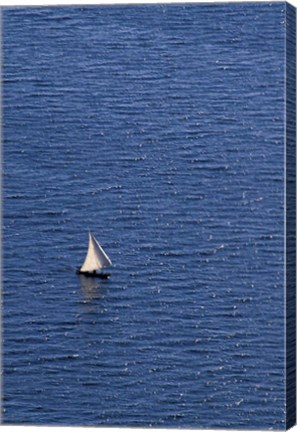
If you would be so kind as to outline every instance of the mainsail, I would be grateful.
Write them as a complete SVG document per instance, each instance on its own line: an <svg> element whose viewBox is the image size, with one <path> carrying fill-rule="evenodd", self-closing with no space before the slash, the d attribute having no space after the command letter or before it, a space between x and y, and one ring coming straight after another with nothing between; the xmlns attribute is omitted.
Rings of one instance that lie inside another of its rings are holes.
<svg viewBox="0 0 297 432"><path fill-rule="evenodd" d="M85 261L79 271L86 272L92 272L99 269L113 265L111 261L91 232L89 232L89 243L87 255Z"/></svg>

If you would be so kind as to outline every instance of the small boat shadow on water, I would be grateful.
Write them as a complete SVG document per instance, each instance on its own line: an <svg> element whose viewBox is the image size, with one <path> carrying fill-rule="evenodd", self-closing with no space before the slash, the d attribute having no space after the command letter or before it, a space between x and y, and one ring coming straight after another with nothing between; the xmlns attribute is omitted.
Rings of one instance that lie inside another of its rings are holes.
<svg viewBox="0 0 297 432"><path fill-rule="evenodd" d="M84 296L85 300L89 302L93 300L100 299L104 298L106 294L107 290L107 285L108 281L100 280L92 278L85 277L84 275L79 275L78 277L81 290Z"/></svg>

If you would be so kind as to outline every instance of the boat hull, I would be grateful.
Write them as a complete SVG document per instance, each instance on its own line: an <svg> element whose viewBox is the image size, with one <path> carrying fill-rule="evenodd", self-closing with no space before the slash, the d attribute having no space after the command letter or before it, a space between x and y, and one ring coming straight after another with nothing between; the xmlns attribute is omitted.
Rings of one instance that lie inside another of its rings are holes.
<svg viewBox="0 0 297 432"><path fill-rule="evenodd" d="M78 269L76 272L77 274L82 275L86 277L96 278L105 279L109 279L111 275L108 273L102 273L92 272L82 271Z"/></svg>

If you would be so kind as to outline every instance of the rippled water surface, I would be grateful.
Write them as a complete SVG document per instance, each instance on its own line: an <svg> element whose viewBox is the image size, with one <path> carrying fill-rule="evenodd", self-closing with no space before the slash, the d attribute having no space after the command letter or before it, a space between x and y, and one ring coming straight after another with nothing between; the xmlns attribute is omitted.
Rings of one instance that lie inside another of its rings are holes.
<svg viewBox="0 0 297 432"><path fill-rule="evenodd" d="M4 423L189 427L284 428L284 273L283 269L284 55L284 3L233 3L225 4L36 8L5 8L3 12L4 34L3 38L4 240L3 313ZM74 269L85 257L90 227L113 261L112 278L107 282L76 276Z"/></svg>

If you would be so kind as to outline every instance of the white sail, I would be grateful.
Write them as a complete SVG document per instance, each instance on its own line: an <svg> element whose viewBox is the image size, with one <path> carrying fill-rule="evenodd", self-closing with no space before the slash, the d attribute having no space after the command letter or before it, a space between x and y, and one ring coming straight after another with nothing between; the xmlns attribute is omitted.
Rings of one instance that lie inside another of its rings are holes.
<svg viewBox="0 0 297 432"><path fill-rule="evenodd" d="M85 260L80 270L84 272L92 272L99 269L113 265L111 261L91 232L89 232L89 243L87 255Z"/></svg>

